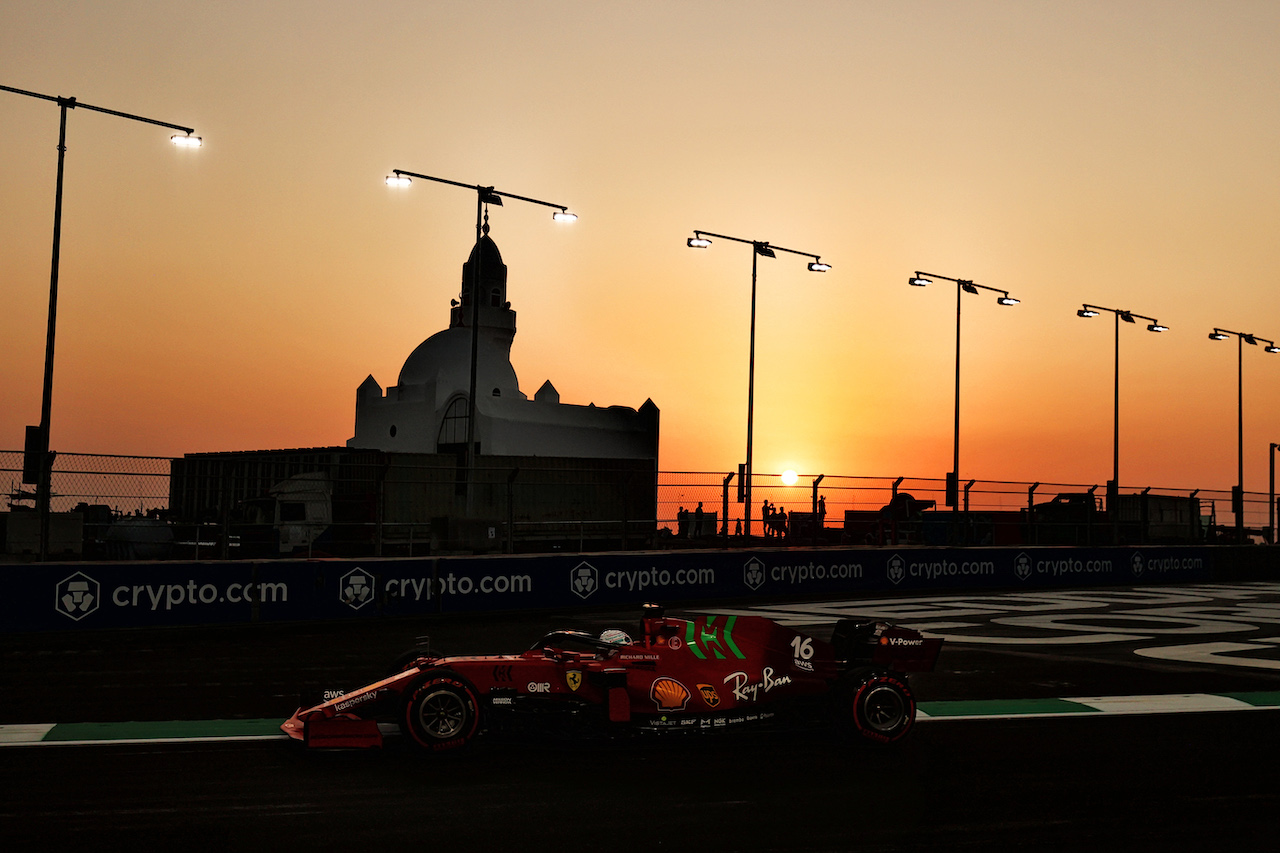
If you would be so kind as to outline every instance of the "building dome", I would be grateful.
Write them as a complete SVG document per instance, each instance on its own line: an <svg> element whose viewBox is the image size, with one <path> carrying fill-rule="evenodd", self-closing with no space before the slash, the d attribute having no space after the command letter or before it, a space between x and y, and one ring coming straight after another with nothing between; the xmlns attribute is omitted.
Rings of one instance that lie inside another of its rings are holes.
<svg viewBox="0 0 1280 853"><path fill-rule="evenodd" d="M486 225L483 235L476 243L463 267L460 297L451 308L449 328L432 335L418 346L407 358L399 375L398 384L403 387L433 384L438 400L457 394L467 394L470 382L471 335L472 312L471 297L477 262L480 266L479 338L477 349L477 398L497 396L525 399L510 361L510 350L515 332L515 313L506 301L507 269L497 245L489 235Z"/></svg>
<svg viewBox="0 0 1280 853"><path fill-rule="evenodd" d="M471 336L469 327L458 325L438 332L424 341L408 356L399 374L398 383L401 387L434 384L438 395L466 394L469 389ZM510 339L481 325L477 356L477 397L492 396L496 388L498 396L524 398L519 390L517 376L509 360Z"/></svg>

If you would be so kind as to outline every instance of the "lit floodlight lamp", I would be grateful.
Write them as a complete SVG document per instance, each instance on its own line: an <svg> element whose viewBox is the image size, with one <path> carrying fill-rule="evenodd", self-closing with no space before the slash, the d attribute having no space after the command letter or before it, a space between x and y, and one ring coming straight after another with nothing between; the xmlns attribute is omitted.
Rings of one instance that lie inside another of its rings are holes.
<svg viewBox="0 0 1280 853"><path fill-rule="evenodd" d="M1077 316L1084 318L1093 318L1099 316L1099 312L1088 308L1083 308L1077 311Z"/></svg>
<svg viewBox="0 0 1280 853"><path fill-rule="evenodd" d="M831 269L830 265L819 261L815 261L807 265L809 270L815 272L825 272Z"/></svg>
<svg viewBox="0 0 1280 853"><path fill-rule="evenodd" d="M923 287L933 282L932 280L925 277L918 273L914 276L909 278L908 284L912 286Z"/></svg>
<svg viewBox="0 0 1280 853"><path fill-rule="evenodd" d="M997 303L1003 306L1010 306L1020 304L1020 300L1010 297L1006 294L997 298Z"/></svg>
<svg viewBox="0 0 1280 853"><path fill-rule="evenodd" d="M1147 326L1147 330L1154 332L1163 332L1168 331L1168 327L1162 325L1157 322L1153 322Z"/></svg>
<svg viewBox="0 0 1280 853"><path fill-rule="evenodd" d="M706 248L713 244L711 240L699 236L688 238L687 246L691 248Z"/></svg>
<svg viewBox="0 0 1280 853"><path fill-rule="evenodd" d="M410 178L406 176L398 174L393 174L386 177L385 182L387 186L397 188L409 187L412 182Z"/></svg>
<svg viewBox="0 0 1280 853"><path fill-rule="evenodd" d="M174 145L179 147L194 148L202 147L202 138L198 136L194 136L188 135L175 135L171 136L171 141Z"/></svg>
<svg viewBox="0 0 1280 853"><path fill-rule="evenodd" d="M1265 347L1265 352L1275 354L1280 353L1280 346L1276 346L1275 343Z"/></svg>
<svg viewBox="0 0 1280 853"><path fill-rule="evenodd" d="M964 291L973 294L977 294L979 291L977 287L970 281L961 280L958 283Z"/></svg>
<svg viewBox="0 0 1280 853"><path fill-rule="evenodd" d="M1136 322L1131 313L1127 311L1118 311L1119 318L1123 321L1127 323L1134 324Z"/></svg>
<svg viewBox="0 0 1280 853"><path fill-rule="evenodd" d="M574 222L578 219L577 215L564 209L553 212L552 217L554 221L569 223Z"/></svg>
<svg viewBox="0 0 1280 853"><path fill-rule="evenodd" d="M776 254L772 248L766 243L757 243L754 247L757 254L763 257L772 258L776 258Z"/></svg>
<svg viewBox="0 0 1280 853"><path fill-rule="evenodd" d="M1220 341L1228 339L1228 335L1219 331L1215 329L1215 330L1208 335L1210 340Z"/></svg>

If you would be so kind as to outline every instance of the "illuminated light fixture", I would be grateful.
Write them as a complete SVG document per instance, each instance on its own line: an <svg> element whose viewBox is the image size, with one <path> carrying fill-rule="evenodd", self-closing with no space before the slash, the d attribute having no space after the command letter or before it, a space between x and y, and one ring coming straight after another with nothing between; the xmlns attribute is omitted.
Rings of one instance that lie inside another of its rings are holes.
<svg viewBox="0 0 1280 853"><path fill-rule="evenodd" d="M1120 369L1119 365L1120 343L1120 323L1136 324L1137 319L1148 320L1147 331L1160 332L1168 331L1168 327L1163 325L1154 317L1135 313L1129 310L1112 308L1084 303L1076 315L1083 317L1097 317L1104 311L1112 313L1115 318L1114 330L1115 348L1115 365L1112 450L1113 462L1112 476L1107 485L1108 500L1113 500L1118 492L1120 480ZM1118 519L1113 517L1114 530L1117 536L1119 532Z"/></svg>
<svg viewBox="0 0 1280 853"><path fill-rule="evenodd" d="M386 177L386 183L392 187L407 186L411 178L459 187L476 193L475 244L471 260L467 264L471 278L471 295L463 309L470 308L470 346L469 373L466 398L467 404L465 450L458 462L460 466L465 463L465 479L459 483L464 487L466 517L472 516L477 488L477 460L481 453L476 432L480 352L479 341L481 299L476 297L481 291L481 283L486 280L484 273L493 277L494 271L482 271L486 252L478 251L483 241L488 240L490 246L487 205L503 206L502 195L491 185L469 184L402 169L393 169L392 175ZM567 213L567 206L507 192L506 197ZM509 309L510 302L502 306Z"/></svg>
<svg viewBox="0 0 1280 853"><path fill-rule="evenodd" d="M1274 354L1280 351L1273 339L1261 338L1253 334L1215 327L1207 336L1212 340L1224 340L1234 335L1237 339L1237 469L1236 484L1232 487L1231 502L1231 511L1234 516L1235 538L1237 542L1243 544L1249 541L1244 522L1245 511L1244 502L1244 454L1243 377L1243 345L1258 346L1260 342L1266 345L1264 351Z"/></svg>
<svg viewBox="0 0 1280 853"><path fill-rule="evenodd" d="M910 286L926 286L936 279L952 282L957 286L956 297L956 341L953 449L953 463L951 471L947 472L945 482L945 505L958 512L960 508L959 496L960 470L960 373L961 307L964 293L975 294L985 291L995 294L997 303L1002 306L1019 305L1021 300L1011 297L1008 291L976 283L972 280L916 271L908 280ZM968 511L968 487L965 488L965 510Z"/></svg>
<svg viewBox="0 0 1280 853"><path fill-rule="evenodd" d="M552 217L554 221L570 223L578 220L577 215L566 210L560 210L553 212Z"/></svg>
<svg viewBox="0 0 1280 853"><path fill-rule="evenodd" d="M756 304L759 257L776 258L778 252L802 256L809 259L808 266L809 271L825 272L831 266L822 262L820 255L779 246L773 247L766 241L748 239L694 229L692 237L687 238L686 245L691 248L708 248L714 238L752 246L750 321L750 355L748 363L746 443L745 462L739 465L739 479L743 506L742 521L739 534L749 540L753 536L752 525L753 443L756 330ZM726 508L725 530L727 534L728 513Z"/></svg>
<svg viewBox="0 0 1280 853"><path fill-rule="evenodd" d="M201 147L202 137L193 136L193 128L80 102L77 98L51 95L0 85L0 92L7 92L58 104L61 116L57 153L57 175L54 208L52 250L43 385L41 397L41 415L39 425L28 425L24 449L24 482L34 484L34 509L38 517L37 559L43 562L49 557L52 470L55 453L50 450L52 399L60 255L64 168L67 149L67 130L68 110L79 109L102 113L182 132L183 136L171 135L171 143L185 147Z"/></svg>

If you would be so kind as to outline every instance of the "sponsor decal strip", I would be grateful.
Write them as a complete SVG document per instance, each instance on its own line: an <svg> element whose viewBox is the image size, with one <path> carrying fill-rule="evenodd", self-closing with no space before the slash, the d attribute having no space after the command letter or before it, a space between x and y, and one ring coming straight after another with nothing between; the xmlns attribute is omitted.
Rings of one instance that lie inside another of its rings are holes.
<svg viewBox="0 0 1280 853"><path fill-rule="evenodd" d="M978 719L1002 719L1094 715L1188 713L1214 711L1280 710L1280 691L1219 694L1173 694L1137 696L1091 697L1048 699L950 701L918 702L917 707L918 721L936 721Z"/></svg>
<svg viewBox="0 0 1280 853"><path fill-rule="evenodd" d="M1280 691L1213 694L1194 693L1161 695L1002 700L964 700L921 702L917 704L918 722L941 722L966 720L1183 713L1223 711L1280 710ZM0 725L0 746L48 746L97 745L127 743L173 743L288 739L278 728L282 720L274 719L102 723L24 724ZM384 734L394 734L399 728L392 723L384 728Z"/></svg>
<svg viewBox="0 0 1280 853"><path fill-rule="evenodd" d="M97 723L72 723L29 725L0 725L0 746L37 745L76 745L122 743L155 743L209 741L231 741L287 738L279 728L282 721L278 719L258 719L254 720L221 720Z"/></svg>

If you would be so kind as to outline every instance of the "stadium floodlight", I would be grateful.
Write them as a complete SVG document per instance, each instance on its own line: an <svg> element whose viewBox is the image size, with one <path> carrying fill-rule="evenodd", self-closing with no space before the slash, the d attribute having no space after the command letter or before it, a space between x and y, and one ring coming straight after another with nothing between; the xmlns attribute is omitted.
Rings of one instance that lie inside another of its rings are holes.
<svg viewBox="0 0 1280 853"><path fill-rule="evenodd" d="M192 136L194 129L142 116L80 102L74 97L53 96L1 85L0 90L56 103L61 111L57 164L50 287L40 426L28 428L23 469L32 468L36 471L36 508L39 514L39 560L47 560L49 543L52 463L50 448L51 409L60 258L62 205L65 165L67 116L69 110L78 108L180 131L185 135L172 135L171 140L176 146L192 148L201 147L202 137Z"/></svg>
<svg viewBox="0 0 1280 853"><path fill-rule="evenodd" d="M1008 291L979 284L971 280L956 278L924 272L918 270L907 280L910 286L923 287L933 283L934 279L949 281L957 284L956 341L954 408L953 469L946 476L945 505L956 511L960 509L959 496L960 399L960 368L961 310L963 293L978 294L983 290L997 294L996 300L999 305L1011 306L1020 304L1020 300L1011 297Z"/></svg>
<svg viewBox="0 0 1280 853"><path fill-rule="evenodd" d="M569 212L566 206L541 200L499 191L492 186L465 183L395 168L386 179L387 185L393 187L408 187L414 178L464 188L476 193L476 262L472 268L470 334L471 341L466 448L466 510L469 518L474 508L476 459L478 452L476 441L477 404L476 399L479 354L478 349L479 334L481 269L485 253L477 250L488 231L487 218L486 206L503 206L503 198L518 200L555 209L552 215L557 222L576 222L577 216Z"/></svg>
<svg viewBox="0 0 1280 853"><path fill-rule="evenodd" d="M819 255L773 245L766 241L752 240L697 230L687 241L687 247L703 249L711 245L710 237L746 244L752 246L752 262L748 391L746 457L746 464L740 468L741 474L740 493L744 502L743 521L744 535L749 538L751 533L754 394L756 299L759 257L777 258L777 251L811 258L808 269L814 272L825 272L831 269L830 265L822 262Z"/></svg>

